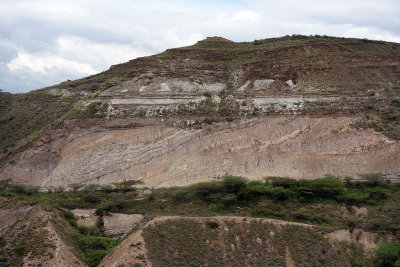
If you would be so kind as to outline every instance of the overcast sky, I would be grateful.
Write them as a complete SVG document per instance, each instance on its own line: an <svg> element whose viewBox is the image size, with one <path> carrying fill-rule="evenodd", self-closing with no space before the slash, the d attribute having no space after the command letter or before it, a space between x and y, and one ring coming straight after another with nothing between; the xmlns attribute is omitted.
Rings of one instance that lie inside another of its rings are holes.
<svg viewBox="0 0 400 267"><path fill-rule="evenodd" d="M257 39L282 36L288 34L315 34L365 38L400 42L400 0L394 0L221 0L201 0L197 1L169 0L163 1L143 0L37 0L0 0L0 89L15 93L25 92L51 85L70 79L80 78L106 70L111 65L127 61L134 58L158 53L170 48L190 45L208 36L218 35L237 41L250 41Z"/></svg>

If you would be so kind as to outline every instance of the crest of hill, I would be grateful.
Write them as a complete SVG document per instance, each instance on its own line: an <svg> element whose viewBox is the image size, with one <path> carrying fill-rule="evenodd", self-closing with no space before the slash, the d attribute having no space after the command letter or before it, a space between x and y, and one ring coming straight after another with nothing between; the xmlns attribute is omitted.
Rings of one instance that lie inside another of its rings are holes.
<svg viewBox="0 0 400 267"><path fill-rule="evenodd" d="M162 53L153 56L134 59L128 62L111 66L110 71L116 73L138 68L153 67L162 67L167 68L173 65L177 67L181 66L195 68L194 63L198 64L198 67L215 67L215 63L220 64L229 64L229 68L240 67L246 67L250 64L256 64L267 61L275 63L281 60L302 60L304 61L324 57L333 57L333 64L336 57L362 57L366 56L389 57L400 57L400 44L396 43L363 39L323 36L316 35L314 36L292 35L278 38L273 38L258 40L251 42L243 42L221 41L223 37L202 40L191 46L169 49Z"/></svg>

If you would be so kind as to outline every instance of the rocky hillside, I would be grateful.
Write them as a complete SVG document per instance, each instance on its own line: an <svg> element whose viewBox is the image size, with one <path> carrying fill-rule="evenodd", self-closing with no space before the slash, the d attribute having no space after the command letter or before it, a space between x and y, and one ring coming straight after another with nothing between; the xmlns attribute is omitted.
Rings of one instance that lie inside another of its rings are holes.
<svg viewBox="0 0 400 267"><path fill-rule="evenodd" d="M100 74L19 95L0 93L0 118L1 178L11 178L18 182L46 187L63 186L73 183L110 183L127 179L141 179L150 187L183 185L216 178L226 173L258 179L268 175L275 175L299 178L314 178L329 174L353 176L362 173L378 172L397 175L400 171L400 135L400 44L385 42L317 36L289 36L246 43L227 42L219 40L203 40L192 46L168 50L163 53L114 66Z"/></svg>

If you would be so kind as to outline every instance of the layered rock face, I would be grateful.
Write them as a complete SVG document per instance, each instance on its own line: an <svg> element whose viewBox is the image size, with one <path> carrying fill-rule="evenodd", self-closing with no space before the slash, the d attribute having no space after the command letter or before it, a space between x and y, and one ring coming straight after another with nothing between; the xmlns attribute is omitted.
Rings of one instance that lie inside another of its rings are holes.
<svg viewBox="0 0 400 267"><path fill-rule="evenodd" d="M380 172L387 174L400 173L400 143L388 139L382 135L371 130L357 130L349 126L355 118L348 117L317 117L284 115L260 118L245 119L206 126L202 129L182 128L172 125L170 121L158 118L148 119L141 119L93 121L86 126L75 121L65 122L63 126L36 141L33 146L20 154L14 163L6 166L3 172L22 182L46 187L55 186L66 186L72 183L96 183L103 184L132 179L142 179L148 187L180 186L218 178L225 174L242 175L251 179L260 179L266 176L283 176L299 178L316 178L326 174L345 175L356 175L361 173Z"/></svg>
<svg viewBox="0 0 400 267"><path fill-rule="evenodd" d="M73 183L94 183L107 184L128 179L142 179L149 187L178 186L217 178L225 174L242 175L251 179L260 179L266 176L286 176L298 178L316 178L326 174L341 175L356 175L361 173L378 172L397 175L400 171L399 145L400 113L400 51L397 44L353 39L296 36L273 39L267 39L257 43L232 43L213 41L201 41L193 46L170 50L155 56L140 58L111 67L108 71L76 81L69 81L31 93L38 113L34 116L39 125L31 132L23 127L17 136L9 129L0 144L5 154L0 159L0 178L12 178L17 182L47 187L64 186ZM10 107L21 105L26 102L13 102L13 96L8 96L11 100L3 105L9 114L0 120L5 130L17 122L22 125L27 119ZM45 106L48 110L40 112L40 100L47 97L47 101L68 102L72 109L47 123L45 119L57 109L51 105ZM362 129L350 127L356 120Z"/></svg>

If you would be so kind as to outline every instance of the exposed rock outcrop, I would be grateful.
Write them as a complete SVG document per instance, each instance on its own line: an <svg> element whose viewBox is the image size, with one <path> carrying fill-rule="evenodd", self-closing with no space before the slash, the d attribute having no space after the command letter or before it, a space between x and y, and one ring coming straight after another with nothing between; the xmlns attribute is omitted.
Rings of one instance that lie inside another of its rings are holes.
<svg viewBox="0 0 400 267"><path fill-rule="evenodd" d="M311 178L320 177L326 174L345 175L354 175L373 172L392 173L400 172L400 144L385 137L371 130L356 130L349 126L355 119L351 117L329 117L281 116L247 119L228 123L222 123L206 126L202 129L171 127L172 121L156 119L141 119L97 121L82 123L72 121L45 136L49 141L45 143L40 139L29 149L18 155L14 163L5 165L4 173L25 183L45 186L66 186L72 183L96 183L105 184L128 179L142 179L148 187L179 186L212 179L225 174L242 175L251 179L259 179L269 175L302 178ZM39 160L55 162L52 166L37 164Z"/></svg>

